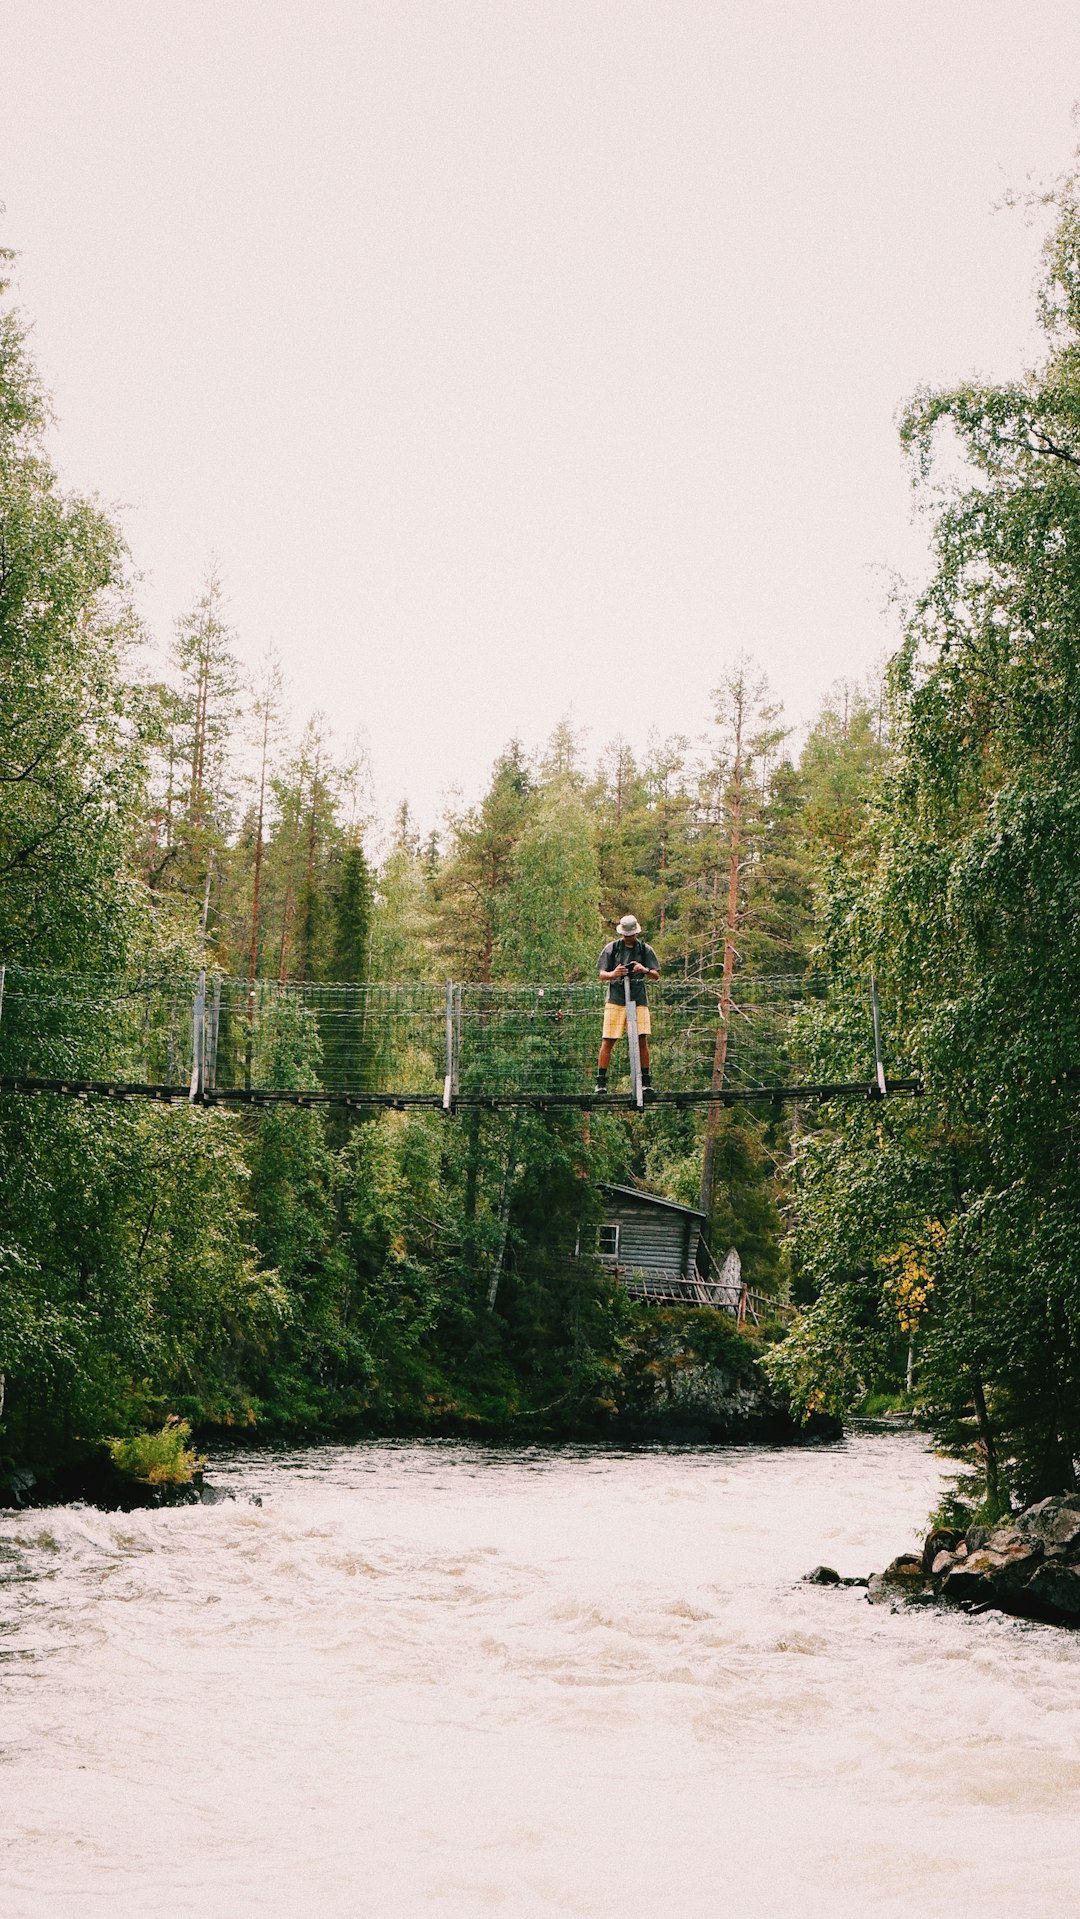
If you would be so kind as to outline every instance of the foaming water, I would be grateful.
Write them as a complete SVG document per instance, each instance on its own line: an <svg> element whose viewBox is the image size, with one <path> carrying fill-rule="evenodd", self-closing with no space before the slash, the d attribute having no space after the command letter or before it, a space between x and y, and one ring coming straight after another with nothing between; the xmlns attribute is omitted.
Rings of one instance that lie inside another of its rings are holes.
<svg viewBox="0 0 1080 1919"><path fill-rule="evenodd" d="M414 1914L596 1915L598 1919L772 1919L899 1915L961 1895L985 1919L1076 1915L1080 1904L1080 1637L1014 1621L869 1608L861 1591L800 1587L798 1577L818 1560L863 1573L914 1541L944 1473L918 1437L863 1435L832 1448L504 1451L411 1442L238 1455L216 1463L212 1478L238 1495L224 1505L125 1516L62 1508L0 1519L0 1911L5 1919L315 1915L327 1919L407 1919Z"/></svg>

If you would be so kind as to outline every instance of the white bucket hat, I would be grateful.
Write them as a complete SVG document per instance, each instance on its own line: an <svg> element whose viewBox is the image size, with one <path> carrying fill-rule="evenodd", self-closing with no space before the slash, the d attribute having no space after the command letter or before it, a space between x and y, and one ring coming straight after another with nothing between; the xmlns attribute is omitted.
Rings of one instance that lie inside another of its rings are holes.
<svg viewBox="0 0 1080 1919"><path fill-rule="evenodd" d="M635 936L641 933L642 929L634 914L626 914L618 923L616 930L620 936L627 937Z"/></svg>

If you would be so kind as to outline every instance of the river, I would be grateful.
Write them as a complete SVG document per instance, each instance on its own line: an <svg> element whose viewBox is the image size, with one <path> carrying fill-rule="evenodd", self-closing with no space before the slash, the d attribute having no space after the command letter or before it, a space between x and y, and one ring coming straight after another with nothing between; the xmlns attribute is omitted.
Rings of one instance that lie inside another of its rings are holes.
<svg viewBox="0 0 1080 1919"><path fill-rule="evenodd" d="M223 1504L125 1516L62 1507L0 1518L0 1912L4 1919L264 1919L410 1919L410 1915L595 1915L597 1919L895 1918L958 1901L984 1919L1052 1919L1080 1911L1080 1636L1004 1619L871 1607L860 1590L801 1587L798 1576L822 1559L848 1574L870 1571L913 1542L946 1472L917 1435L867 1435L811 1449L493 1450L418 1441L237 1454L215 1461L211 1477L238 1497Z"/></svg>

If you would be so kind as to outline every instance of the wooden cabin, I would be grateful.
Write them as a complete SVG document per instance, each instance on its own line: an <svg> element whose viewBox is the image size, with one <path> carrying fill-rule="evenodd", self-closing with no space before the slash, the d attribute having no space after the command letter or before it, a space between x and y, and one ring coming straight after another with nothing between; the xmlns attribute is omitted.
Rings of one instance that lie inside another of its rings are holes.
<svg viewBox="0 0 1080 1919"><path fill-rule="evenodd" d="M604 1219L598 1230L598 1252L603 1264L616 1273L629 1292L639 1296L690 1301L694 1303L714 1303L712 1287L698 1274L698 1256L705 1213L634 1188L606 1185L602 1187L605 1202Z"/></svg>

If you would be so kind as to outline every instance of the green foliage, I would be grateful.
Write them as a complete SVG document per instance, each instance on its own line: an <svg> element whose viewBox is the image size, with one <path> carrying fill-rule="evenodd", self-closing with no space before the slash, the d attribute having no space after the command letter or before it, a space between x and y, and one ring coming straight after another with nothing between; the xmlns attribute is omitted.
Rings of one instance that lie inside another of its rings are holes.
<svg viewBox="0 0 1080 1919"><path fill-rule="evenodd" d="M212 566L191 610L176 622L172 658L178 684L175 689L160 689L158 710L161 733L157 744L165 774L155 841L155 884L175 888L201 902L208 869L215 858L220 863L232 821L234 796L230 742L238 712L240 674L235 652L235 636L226 619L224 589L216 568Z"/></svg>
<svg viewBox="0 0 1080 1919"><path fill-rule="evenodd" d="M370 870L362 847L358 842L345 846L332 899L332 932L328 977L335 981L362 982L368 978L373 902L373 891Z"/></svg>
<svg viewBox="0 0 1080 1919"><path fill-rule="evenodd" d="M892 677L896 759L882 789L865 857L834 876L828 918L828 948L839 965L876 964L889 1031L905 1034L906 1058L893 1066L922 1075L927 1092L915 1108L841 1115L804 1144L799 1171L798 1260L820 1295L774 1367L780 1377L846 1405L874 1365L899 1371L897 1277L918 1247L931 1282L914 1329L918 1391L943 1444L972 1465L988 1510L1074 1486L1080 1446L1080 1140L1070 1073L1080 1061L1080 1015L1074 986L1080 961L1080 669L1075 641L1080 611L1080 261L1075 180L1060 193L1041 305L1049 337L1045 363L1019 383L919 394L905 416L904 436L928 481L942 427L971 463L969 484L945 484L936 498L934 577L913 609ZM892 1317L892 1352L877 1342Z"/></svg>
<svg viewBox="0 0 1080 1919"><path fill-rule="evenodd" d="M158 1431L109 1440L109 1451L116 1468L134 1478L151 1485L180 1485L189 1483L206 1462L187 1443L191 1431L189 1423L171 1415Z"/></svg>
<svg viewBox="0 0 1080 1919"><path fill-rule="evenodd" d="M379 872L376 891L371 976L375 980L414 980L439 977L442 970L438 965L431 945L432 911L429 876L422 861L419 840L406 804L398 812L391 849Z"/></svg>
<svg viewBox="0 0 1080 1919"><path fill-rule="evenodd" d="M571 780L561 777L545 787L533 801L511 856L508 882L495 914L495 970L497 978L558 981L590 976L595 970L597 952L603 943L598 907L599 879L593 831L584 800Z"/></svg>
<svg viewBox="0 0 1080 1919"><path fill-rule="evenodd" d="M0 920L6 962L32 958L36 965L91 967L117 965L132 929L133 898L124 863L127 818L137 796L140 762L131 727L133 702L119 672L119 655L134 633L125 597L121 545L117 531L94 504L61 491L42 443L46 412L17 317L8 312L0 320L0 850Z"/></svg>
<svg viewBox="0 0 1080 1919"><path fill-rule="evenodd" d="M533 782L518 742L514 741L496 761L489 786L479 806L449 819L450 851L434 877L432 889L436 920L436 943L447 972L454 977L487 984L492 980L501 899L512 878L515 851L526 821Z"/></svg>
<svg viewBox="0 0 1080 1919"><path fill-rule="evenodd" d="M878 1317L879 1293L873 1283L849 1282L824 1286L812 1306L802 1314L788 1337L765 1357L764 1364L773 1384L782 1389L795 1414L805 1420L818 1413L841 1419L866 1397L869 1382L882 1375L887 1359L885 1336Z"/></svg>

